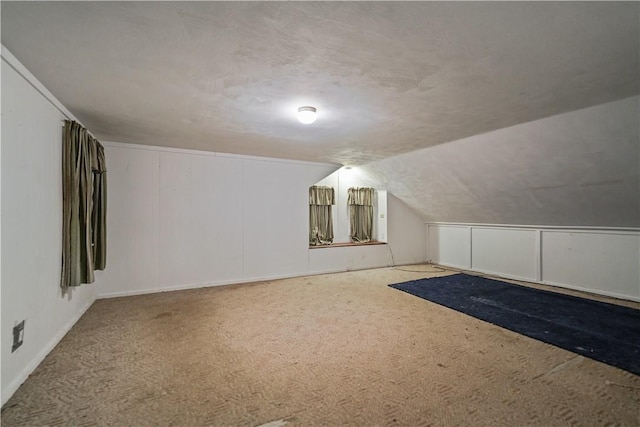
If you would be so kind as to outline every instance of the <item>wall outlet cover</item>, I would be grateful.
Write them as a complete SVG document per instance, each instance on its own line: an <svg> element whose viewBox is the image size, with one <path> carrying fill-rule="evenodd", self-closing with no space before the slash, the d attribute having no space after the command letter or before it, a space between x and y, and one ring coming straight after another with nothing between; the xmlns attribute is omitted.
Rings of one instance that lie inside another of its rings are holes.
<svg viewBox="0 0 640 427"><path fill-rule="evenodd" d="M24 335L24 330L25 320L24 320L19 323L13 327L13 339L12 352L16 351L22 344L23 343Z"/></svg>

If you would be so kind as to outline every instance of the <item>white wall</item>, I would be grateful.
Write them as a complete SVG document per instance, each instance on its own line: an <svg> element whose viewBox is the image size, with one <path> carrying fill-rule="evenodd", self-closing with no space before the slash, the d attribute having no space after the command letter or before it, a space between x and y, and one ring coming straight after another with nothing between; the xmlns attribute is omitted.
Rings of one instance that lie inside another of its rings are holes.
<svg viewBox="0 0 640 427"><path fill-rule="evenodd" d="M388 245L366 245L335 247L320 247L309 249L309 274L316 274L355 270L388 266L392 266L392 260Z"/></svg>
<svg viewBox="0 0 640 427"><path fill-rule="evenodd" d="M393 255L393 260L395 265L420 263L426 261L426 242L424 228L424 224L421 218L403 202L392 194L387 191L387 228L388 234L387 239L388 245Z"/></svg>
<svg viewBox="0 0 640 427"><path fill-rule="evenodd" d="M640 235L638 231L632 232L565 230L541 230L541 268L542 282L548 284L589 290L598 293L640 301Z"/></svg>
<svg viewBox="0 0 640 427"><path fill-rule="evenodd" d="M108 237L108 266L98 284L99 296L127 295L200 286L234 283L308 274L308 187L336 169L335 165L213 153L104 142L108 171L109 198L107 215Z"/></svg>
<svg viewBox="0 0 640 427"><path fill-rule="evenodd" d="M488 273L503 275L524 280L537 279L537 271L540 265L535 261L538 253L537 231L533 230L510 228L475 228L471 227L471 246L471 268Z"/></svg>
<svg viewBox="0 0 640 427"><path fill-rule="evenodd" d="M567 228L553 227L453 224L427 224L428 253L427 258L437 264L516 279L575 289L632 300L640 301L640 231L636 229L594 228L579 227Z"/></svg>
<svg viewBox="0 0 640 427"><path fill-rule="evenodd" d="M453 267L467 269L471 268L471 234L467 228L463 226L427 226L427 259L432 262Z"/></svg>
<svg viewBox="0 0 640 427"><path fill-rule="evenodd" d="M3 47L1 68L2 122L1 192L2 196L1 227L2 270L1 275L1 381L2 404L7 400L93 302L96 294L94 285L82 285L63 294L60 285L61 266L62 196L62 122L65 117L61 110L72 117L34 77ZM24 344L12 354L12 327L25 319Z"/></svg>
<svg viewBox="0 0 640 427"><path fill-rule="evenodd" d="M388 203L384 219L387 223L389 245L310 249L308 243L308 188L335 171L336 165L232 155L107 142L103 142L107 159L109 196L107 216L108 236L108 267L97 283L100 297L105 297L296 276L310 274L351 270L425 261L424 223L398 199L382 191ZM339 227L344 241L348 241L348 220L345 207L345 227ZM346 187L365 181L343 179L346 203Z"/></svg>

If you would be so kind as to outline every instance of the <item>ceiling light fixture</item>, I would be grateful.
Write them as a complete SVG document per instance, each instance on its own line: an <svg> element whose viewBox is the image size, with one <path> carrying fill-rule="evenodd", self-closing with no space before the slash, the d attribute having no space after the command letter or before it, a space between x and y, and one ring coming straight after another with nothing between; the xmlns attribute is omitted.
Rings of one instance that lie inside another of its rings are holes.
<svg viewBox="0 0 640 427"><path fill-rule="evenodd" d="M316 121L317 115L315 107L309 106L303 106L298 108L298 119L301 123L306 124L310 124Z"/></svg>

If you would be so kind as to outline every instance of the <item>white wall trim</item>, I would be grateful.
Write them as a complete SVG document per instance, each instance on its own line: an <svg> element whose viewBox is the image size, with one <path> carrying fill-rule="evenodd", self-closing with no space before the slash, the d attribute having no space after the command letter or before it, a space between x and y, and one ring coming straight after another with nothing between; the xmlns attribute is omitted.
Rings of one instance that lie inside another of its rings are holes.
<svg viewBox="0 0 640 427"><path fill-rule="evenodd" d="M459 227L486 228L509 229L521 228L533 230L564 230L574 232L584 231L587 232L592 232L603 231L608 233L614 231L637 233L640 232L640 228L632 227L613 227L591 226L562 226L540 225L499 224L468 223L446 222L438 222L426 221L425 225L432 225L452 227Z"/></svg>
<svg viewBox="0 0 640 427"><path fill-rule="evenodd" d="M197 150L158 146L154 146L139 144L110 141L101 141L101 144L106 147L139 150L159 152L164 152L203 156L214 157L222 157L248 160L301 165L310 166L333 167L337 169L343 165L332 163L324 163L296 160L266 157L253 156L247 155Z"/></svg>
<svg viewBox="0 0 640 427"><path fill-rule="evenodd" d="M536 247L535 256L535 282L541 282L542 280L542 230L539 229L535 231L536 233L535 239L536 239L535 243Z"/></svg>
<svg viewBox="0 0 640 427"><path fill-rule="evenodd" d="M5 389L2 390L2 405L4 405L9 399L27 379L46 357L56 346L92 305L96 299L95 297L90 301L84 307L75 314L41 350L18 374L12 382L7 385ZM84 285L88 287L92 285Z"/></svg>
<svg viewBox="0 0 640 427"><path fill-rule="evenodd" d="M520 281L536 283L544 283L539 281L535 281L528 277L524 276L510 274L494 271L482 269L460 269L473 272L481 273L485 275L491 276ZM449 267L458 268L453 266ZM556 286L562 286L560 285L553 285Z"/></svg>

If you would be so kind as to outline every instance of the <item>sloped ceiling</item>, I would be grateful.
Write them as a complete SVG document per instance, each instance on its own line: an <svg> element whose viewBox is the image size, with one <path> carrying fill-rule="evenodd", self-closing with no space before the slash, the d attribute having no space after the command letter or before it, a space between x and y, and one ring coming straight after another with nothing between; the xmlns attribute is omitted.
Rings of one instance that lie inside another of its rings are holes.
<svg viewBox="0 0 640 427"><path fill-rule="evenodd" d="M30 2L1 2L2 43L100 140L363 166L363 170L379 188L388 188L426 220L553 225L640 226L638 120L640 33L639 2ZM306 127L295 120L296 107L310 104L318 107L318 122Z"/></svg>
<svg viewBox="0 0 640 427"><path fill-rule="evenodd" d="M533 120L638 94L638 3L514 2L50 2L2 2L2 43L101 140L356 165ZM312 104L318 108L319 120L309 127L297 123L294 113L298 105Z"/></svg>
<svg viewBox="0 0 640 427"><path fill-rule="evenodd" d="M640 227L640 96L629 98L502 129L381 160L354 170L367 185L387 189L415 210L425 221L497 224L608 227Z"/></svg>

